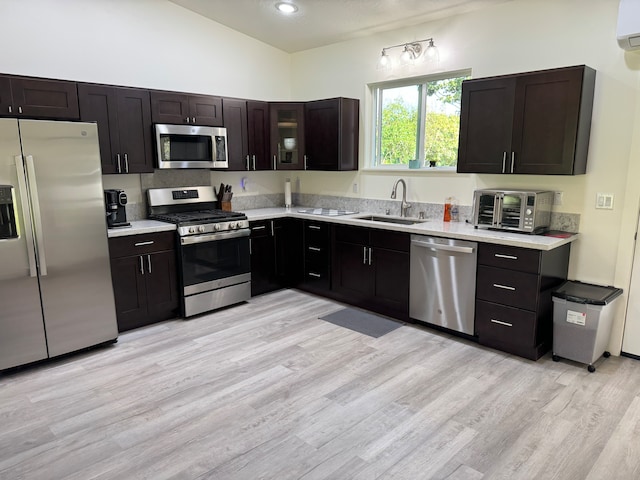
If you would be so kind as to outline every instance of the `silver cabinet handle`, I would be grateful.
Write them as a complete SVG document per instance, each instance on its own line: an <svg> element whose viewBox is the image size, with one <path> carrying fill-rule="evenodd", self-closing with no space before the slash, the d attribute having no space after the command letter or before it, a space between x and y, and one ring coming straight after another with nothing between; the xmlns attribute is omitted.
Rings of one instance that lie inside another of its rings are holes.
<svg viewBox="0 0 640 480"><path fill-rule="evenodd" d="M41 214L39 205L39 201L33 156L27 154L26 159L27 181L29 184L29 189L32 201L32 208L35 232L35 242L37 246L37 258L41 276L47 276L47 268L45 254Z"/></svg>
<svg viewBox="0 0 640 480"><path fill-rule="evenodd" d="M304 170L307 170L307 162L308 158L307 155L305 155L303 156L304 160Z"/></svg>
<svg viewBox="0 0 640 480"><path fill-rule="evenodd" d="M515 156L515 152L511 152L511 166L510 173L514 174Z"/></svg>
<svg viewBox="0 0 640 480"><path fill-rule="evenodd" d="M321 278L321 275L317 273L312 272L308 272L308 275L316 278Z"/></svg>
<svg viewBox="0 0 640 480"><path fill-rule="evenodd" d="M141 256L139 256L139 262L141 275L144 275L144 270L143 257Z"/></svg>
<svg viewBox="0 0 640 480"><path fill-rule="evenodd" d="M366 264L367 262L367 247L363 247L363 262L361 263Z"/></svg>
<svg viewBox="0 0 640 480"><path fill-rule="evenodd" d="M256 168L256 156L254 155L252 155L252 168L255 172Z"/></svg>
<svg viewBox="0 0 640 480"><path fill-rule="evenodd" d="M517 260L518 258L517 256L502 254L494 254L494 257L508 259Z"/></svg>
<svg viewBox="0 0 640 480"><path fill-rule="evenodd" d="M117 167L118 173L122 173L121 162L121 157L119 153L116 154L117 163Z"/></svg>
<svg viewBox="0 0 640 480"><path fill-rule="evenodd" d="M246 155L246 170L249 171L250 169L250 159L249 155Z"/></svg>
<svg viewBox="0 0 640 480"><path fill-rule="evenodd" d="M148 273L151 274L152 272L151 259L149 254L147 255L147 259Z"/></svg>
<svg viewBox="0 0 640 480"><path fill-rule="evenodd" d="M18 108L18 111L21 115L23 112L22 108L20 105Z"/></svg>
<svg viewBox="0 0 640 480"><path fill-rule="evenodd" d="M506 171L506 162L507 152L505 151L503 152L502 169L502 173L505 173Z"/></svg>
<svg viewBox="0 0 640 480"><path fill-rule="evenodd" d="M190 123L190 118L188 117L186 117L186 123Z"/></svg>
<svg viewBox="0 0 640 480"><path fill-rule="evenodd" d="M192 123L195 124L196 122L196 117L192 117Z"/></svg>
<svg viewBox="0 0 640 480"><path fill-rule="evenodd" d="M251 230L262 230L266 229L266 226L264 225L259 226L251 227Z"/></svg>
<svg viewBox="0 0 640 480"><path fill-rule="evenodd" d="M491 322L497 324L509 327L512 327L513 325L513 324L494 319L490 319Z"/></svg>
<svg viewBox="0 0 640 480"><path fill-rule="evenodd" d="M318 252L322 251L322 249L317 247L310 247L312 246L308 247L308 250Z"/></svg>
<svg viewBox="0 0 640 480"><path fill-rule="evenodd" d="M515 287L498 284L495 284L494 282L493 287L511 291L515 291L516 289Z"/></svg>
<svg viewBox="0 0 640 480"><path fill-rule="evenodd" d="M138 242L133 245L137 247L150 245L154 244L154 241L146 241L144 242Z"/></svg>
<svg viewBox="0 0 640 480"><path fill-rule="evenodd" d="M310 229L319 230L322 228L320 226L312 225L308 225L309 230Z"/></svg>
<svg viewBox="0 0 640 480"><path fill-rule="evenodd" d="M250 237L249 242L249 252L251 256L252 254L252 240Z"/></svg>
<svg viewBox="0 0 640 480"><path fill-rule="evenodd" d="M125 169L125 173L129 173L129 168L128 155L126 152L124 155Z"/></svg>
<svg viewBox="0 0 640 480"><path fill-rule="evenodd" d="M369 266L372 265L372 249L370 246L368 249L368 264Z"/></svg>
<svg viewBox="0 0 640 480"><path fill-rule="evenodd" d="M474 247L467 247L447 245L440 245L421 241L417 240L412 240L411 244L419 247L430 248L433 252L438 250L455 252L464 253L474 253Z"/></svg>
<svg viewBox="0 0 640 480"><path fill-rule="evenodd" d="M277 157L275 154L273 157L273 169L276 170L277 170Z"/></svg>
<svg viewBox="0 0 640 480"><path fill-rule="evenodd" d="M37 270L35 254L35 248L29 204L25 179L24 174L25 170L22 155L18 155L13 158L15 158L17 174L18 191L20 198L23 216L23 227L25 231L25 238L27 245L27 249L30 277L37 277Z"/></svg>
<svg viewBox="0 0 640 480"><path fill-rule="evenodd" d="M12 106L8 106L8 113L12 113Z"/></svg>
<svg viewBox="0 0 640 480"><path fill-rule="evenodd" d="M273 238L274 234L274 222L272 219L270 222L271 231L271 235Z"/></svg>

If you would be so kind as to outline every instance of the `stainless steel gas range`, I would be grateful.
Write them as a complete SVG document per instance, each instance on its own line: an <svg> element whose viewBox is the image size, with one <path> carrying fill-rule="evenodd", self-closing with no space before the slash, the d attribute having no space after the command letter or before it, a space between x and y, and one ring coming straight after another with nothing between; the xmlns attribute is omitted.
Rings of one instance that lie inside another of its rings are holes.
<svg viewBox="0 0 640 480"><path fill-rule="evenodd" d="M247 217L242 213L219 210L212 186L207 186L152 189L147 190L150 218L176 224L178 239L178 258L182 314L185 318L248 300L251 295L250 253L249 240L250 231Z"/></svg>

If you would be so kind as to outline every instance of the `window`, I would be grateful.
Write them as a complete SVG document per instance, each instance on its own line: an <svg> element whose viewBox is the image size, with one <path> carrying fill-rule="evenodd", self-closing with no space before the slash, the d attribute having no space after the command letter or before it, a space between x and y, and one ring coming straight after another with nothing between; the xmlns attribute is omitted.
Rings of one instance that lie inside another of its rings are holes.
<svg viewBox="0 0 640 480"><path fill-rule="evenodd" d="M462 81L469 77L469 72L457 72L452 74L415 78L372 85L372 90L375 108L374 131L374 167L409 166L409 160L416 160L410 167L419 166L455 167L457 162L461 91Z"/></svg>

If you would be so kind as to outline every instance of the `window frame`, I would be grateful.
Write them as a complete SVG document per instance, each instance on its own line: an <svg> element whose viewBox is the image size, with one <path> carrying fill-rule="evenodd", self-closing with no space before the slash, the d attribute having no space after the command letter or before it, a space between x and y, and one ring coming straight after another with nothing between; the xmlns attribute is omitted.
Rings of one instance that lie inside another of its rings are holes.
<svg viewBox="0 0 640 480"><path fill-rule="evenodd" d="M379 163L381 146L380 135L382 108L382 97L380 93L382 89L396 88L416 85L420 85L418 103L419 109L417 123L416 156L422 166L425 161L424 157L426 110L427 95L425 87L427 83L459 77L473 78L471 69L456 70L412 77L406 77L368 84L368 91L371 98L372 114L370 126L371 138L370 142L371 154L368 162L367 169L385 171L403 169L409 169L408 164L400 164L384 165ZM428 171L438 170L443 171L455 171L457 166L442 166L428 169Z"/></svg>

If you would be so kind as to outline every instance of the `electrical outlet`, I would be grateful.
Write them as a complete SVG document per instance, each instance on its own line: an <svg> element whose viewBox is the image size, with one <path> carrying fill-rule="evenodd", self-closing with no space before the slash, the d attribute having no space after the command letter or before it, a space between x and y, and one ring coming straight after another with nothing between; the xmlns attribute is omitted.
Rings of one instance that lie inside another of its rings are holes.
<svg viewBox="0 0 640 480"><path fill-rule="evenodd" d="M556 205L562 205L563 203L563 192L561 191L555 191L554 194L553 204Z"/></svg>
<svg viewBox="0 0 640 480"><path fill-rule="evenodd" d="M596 209L613 209L614 198L614 194L597 193L596 198Z"/></svg>
<svg viewBox="0 0 640 480"><path fill-rule="evenodd" d="M354 193L358 193L358 185L357 183L353 183L352 188L352 192Z"/></svg>

